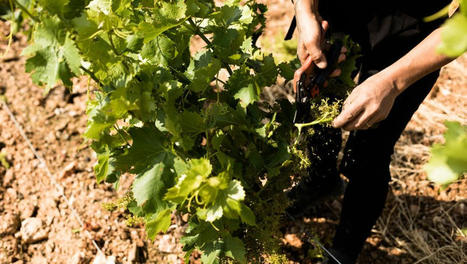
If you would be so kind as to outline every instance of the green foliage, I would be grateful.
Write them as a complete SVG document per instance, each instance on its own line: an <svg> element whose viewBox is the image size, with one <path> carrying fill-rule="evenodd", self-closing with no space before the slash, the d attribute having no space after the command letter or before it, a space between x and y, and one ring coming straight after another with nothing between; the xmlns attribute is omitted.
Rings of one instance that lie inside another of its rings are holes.
<svg viewBox="0 0 467 264"><path fill-rule="evenodd" d="M431 156L430 161L424 166L429 179L438 184L446 186L455 181L467 171L467 127L455 122L447 122L445 123L447 130L444 136L445 140L445 145L434 144L431 149ZM442 28L442 42L437 49L437 51L450 57L456 57L462 55L467 49L467 0L458 0L459 9L455 15L446 21ZM448 7L434 15L434 19L447 14Z"/></svg>
<svg viewBox="0 0 467 264"><path fill-rule="evenodd" d="M457 14L456 14L443 25L442 30L442 42L438 48L438 52L442 53L450 57L456 57L462 55L467 49L467 0L458 0L460 9Z"/></svg>
<svg viewBox="0 0 467 264"><path fill-rule="evenodd" d="M284 40L285 33L281 31L276 33L275 33L273 37L269 38L263 37L259 39L262 50L265 52L273 54L275 59L276 63L280 63L289 62L296 59L297 45L298 41L295 39L288 40Z"/></svg>
<svg viewBox="0 0 467 264"><path fill-rule="evenodd" d="M127 221L136 224L143 219L149 237L154 239L159 232L165 232L170 225L173 214L189 214L189 224L182 242L188 257L195 248L203 253L201 259L204 263L218 263L222 260L232 260L245 264L247 256L269 256L273 259L283 259L279 247L281 217L289 202L283 190L291 186L290 175L296 171L294 160L300 158L289 145L298 134L292 123L294 107L289 101L282 101L269 105L259 101L263 88L275 83L279 74L291 80L298 61L276 63L273 57L262 52L254 43L265 24L264 14L266 7L253 1L229 0L219 7L211 0L192 1L98 0L39 0L33 5L25 5L28 16L33 19L31 45L22 52L28 57L26 68L35 82L50 89L60 82L70 87L72 78L85 74L92 78L98 88L87 103L88 124L85 133L97 155L97 163L94 168L98 182L108 182L117 186L122 173L131 173L135 175L130 198L124 200L125 206L132 215ZM314 103L313 115L322 122L329 122L339 109L339 103L321 97ZM193 55L189 50L194 36L200 37L207 45ZM339 86L336 90L345 95L347 87ZM227 72L229 77L221 80L221 71ZM116 209L120 206L108 204L107 209Z"/></svg>
<svg viewBox="0 0 467 264"><path fill-rule="evenodd" d="M467 172L467 126L463 126L457 122L452 122L446 121L445 126L446 124L447 129L444 135L445 143L443 144L433 144L431 151L431 157L429 161L425 166L429 179L438 184L445 186L459 179L460 176Z"/></svg>

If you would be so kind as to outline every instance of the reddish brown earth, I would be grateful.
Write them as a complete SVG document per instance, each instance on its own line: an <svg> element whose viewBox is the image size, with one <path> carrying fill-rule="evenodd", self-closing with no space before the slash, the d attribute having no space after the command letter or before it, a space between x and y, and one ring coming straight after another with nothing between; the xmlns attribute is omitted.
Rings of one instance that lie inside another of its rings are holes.
<svg viewBox="0 0 467 264"><path fill-rule="evenodd" d="M25 59L19 56L26 43L26 37L19 35L14 41L9 51L0 61L0 92L37 150L44 158L54 177L83 221L83 227L74 217L69 206L49 178L8 115L4 107L0 107L0 148L10 166L8 169L0 165L0 263L74 263L162 263L183 263L181 247L178 242L184 221L175 218L168 234L160 234L154 242L147 240L142 226L130 227L126 225L123 211L108 212L103 207L103 203L113 201L125 194L132 176L125 176L117 192L109 185L96 183L92 168L95 158L87 142L81 137L86 125L85 107L88 85L86 80L77 80L71 93L61 86L54 87L48 95L44 95L43 89L33 84L24 68ZM391 169L393 180L386 210L367 241L359 263L454 263L448 256L458 256L459 263L467 263L466 236L458 230L466 228L467 179L463 179L443 190L428 181L422 167L429 157L428 147L433 143L442 141L443 123L445 119L467 122L467 57L463 56L445 68L432 93L413 118L397 145ZM317 250L306 241L304 234L314 232L327 246L337 222L341 201L337 200L324 203L316 216L292 223L285 223L284 236L284 250L295 263L318 263L309 258L310 251ZM292 15L289 0L267 1L270 7L268 27L264 37L272 37L279 32L285 32ZM0 22L1 35L5 37L8 33L8 24ZM107 258L99 255L90 238L95 240ZM0 51L5 52L7 41L3 37L0 41Z"/></svg>

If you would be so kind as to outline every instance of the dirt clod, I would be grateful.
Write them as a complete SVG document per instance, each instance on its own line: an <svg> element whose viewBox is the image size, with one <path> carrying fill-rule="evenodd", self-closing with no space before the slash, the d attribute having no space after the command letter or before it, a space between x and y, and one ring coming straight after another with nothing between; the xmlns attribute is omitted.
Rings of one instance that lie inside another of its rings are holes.
<svg viewBox="0 0 467 264"><path fill-rule="evenodd" d="M26 243L32 243L40 241L48 238L48 232L43 226L43 222L41 219L34 217L24 219L21 223L20 235L22 240Z"/></svg>
<svg viewBox="0 0 467 264"><path fill-rule="evenodd" d="M13 234L19 229L20 225L20 219L19 215L20 214L8 212L0 216L0 237Z"/></svg>

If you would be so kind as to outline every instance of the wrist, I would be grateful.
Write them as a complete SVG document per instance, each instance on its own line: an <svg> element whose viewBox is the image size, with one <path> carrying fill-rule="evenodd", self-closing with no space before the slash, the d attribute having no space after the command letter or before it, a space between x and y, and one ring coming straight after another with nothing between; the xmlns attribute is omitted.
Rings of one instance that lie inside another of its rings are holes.
<svg viewBox="0 0 467 264"><path fill-rule="evenodd" d="M398 76L397 72L389 68L387 68L377 73L377 78L378 82L380 82L384 83L383 87L387 88L387 93L396 97L404 91L407 87L407 86Z"/></svg>
<svg viewBox="0 0 467 264"><path fill-rule="evenodd" d="M310 16L315 17L319 16L318 15L318 0L294 0L294 7L296 15L300 14L303 12Z"/></svg>

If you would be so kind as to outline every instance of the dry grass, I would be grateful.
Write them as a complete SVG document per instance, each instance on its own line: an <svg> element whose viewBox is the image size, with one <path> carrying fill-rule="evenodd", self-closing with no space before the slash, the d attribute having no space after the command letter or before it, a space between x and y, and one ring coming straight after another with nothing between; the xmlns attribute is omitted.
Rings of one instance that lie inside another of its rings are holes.
<svg viewBox="0 0 467 264"><path fill-rule="evenodd" d="M443 142L444 120L457 121L467 125L467 56L466 54L443 69L439 80L432 92L416 113L396 145L391 170L393 178L392 187L393 192L387 206L374 231L377 236L381 237L386 248L397 249L398 253L410 256L415 261L409 263L441 264L467 263L467 237L462 229L466 227L465 207L467 203L467 182L465 178L442 190L427 180L423 166L430 158L430 146L436 142Z"/></svg>
<svg viewBox="0 0 467 264"><path fill-rule="evenodd" d="M414 212L409 202L396 196L392 213L387 216L384 224L382 221L377 225L385 227L382 231L382 235L402 251L406 253L416 260L414 263L439 264L467 263L467 259L465 237L454 219L442 207L440 210L444 218L434 218L434 226L426 228L421 226L417 217L417 213Z"/></svg>

